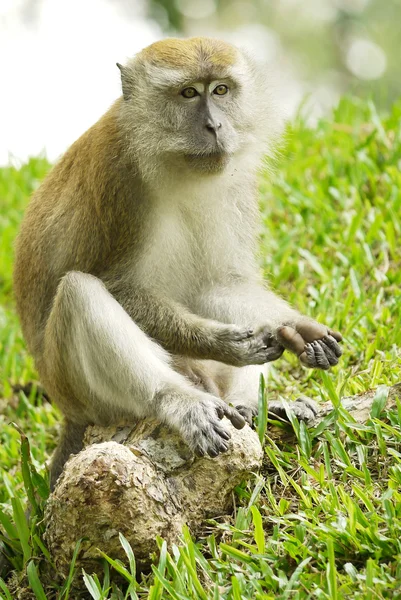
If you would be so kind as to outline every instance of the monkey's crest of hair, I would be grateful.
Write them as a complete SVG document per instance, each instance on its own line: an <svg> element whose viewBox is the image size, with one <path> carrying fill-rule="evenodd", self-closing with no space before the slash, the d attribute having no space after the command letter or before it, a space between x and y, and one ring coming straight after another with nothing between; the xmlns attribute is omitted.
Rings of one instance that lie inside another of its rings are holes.
<svg viewBox="0 0 401 600"><path fill-rule="evenodd" d="M229 66L233 66L238 58L238 52L236 48L222 41L209 38L196 37L188 39L184 39L172 38L156 42L144 49L139 53L138 58L150 64L158 66L169 66L173 68L184 68L194 70L202 63L207 63L214 66L223 68Z"/></svg>
<svg viewBox="0 0 401 600"><path fill-rule="evenodd" d="M230 95L221 107L225 120L222 129L222 145L233 167L254 170L260 165L262 156L274 156L277 143L282 131L283 120L273 98L272 88L265 67L246 51L220 40L202 37L186 39L166 39L155 43L142 50L124 66L118 65L121 71L123 98L120 108L120 122L129 151L134 155L142 174L151 179L157 174L161 175L163 163L168 160L170 174L172 166L171 158L183 154L194 156L204 156L208 150L194 124L194 112L190 113L191 105L178 101L182 89L197 82L229 82ZM182 174L182 165L178 169Z"/></svg>

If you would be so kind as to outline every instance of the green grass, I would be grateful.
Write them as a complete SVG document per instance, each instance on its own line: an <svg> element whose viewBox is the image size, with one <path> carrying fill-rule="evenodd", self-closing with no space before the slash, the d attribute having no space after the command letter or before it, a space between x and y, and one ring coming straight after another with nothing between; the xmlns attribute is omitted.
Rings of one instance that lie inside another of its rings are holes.
<svg viewBox="0 0 401 600"><path fill-rule="evenodd" d="M270 398L279 395L291 399L304 392L320 401L332 400L337 407L330 426L308 431L301 425L295 428L298 441L278 443L265 434L264 442L266 459L260 477L237 488L235 515L209 523L208 536L195 543L184 530L182 544L168 551L160 539L160 557L155 557L152 575L136 579L133 555L122 538L128 559L119 574L127 584L117 584L111 556L106 561L103 581L89 573L83 575L87 591L81 597L110 599L135 598L268 599L345 598L365 599L401 598L401 408L379 414L386 387L380 387L370 421L360 426L339 405L340 398L401 380L401 102L386 117L380 117L371 103L344 98L332 116L311 130L298 119L288 131L287 142L273 174L266 174L261 181L262 227L261 262L274 287L299 309L341 331L345 337L342 363L329 373L302 370L296 359L288 355L274 364L267 385ZM57 437L59 414L33 387L28 397L22 392L14 394L12 386L38 380L31 359L25 350L14 308L11 283L13 241L28 198L50 166L42 159L32 159L18 170L13 167L0 169L0 399L0 527L11 532L14 567L34 598L80 598L79 592L72 592L68 581L60 590L51 579L51 565L41 538L41 515L47 485L40 476ZM39 500L28 523L22 514L28 494ZM13 582L0 582L0 598L14 599ZM31 463L27 443L14 424L28 436L31 446Z"/></svg>

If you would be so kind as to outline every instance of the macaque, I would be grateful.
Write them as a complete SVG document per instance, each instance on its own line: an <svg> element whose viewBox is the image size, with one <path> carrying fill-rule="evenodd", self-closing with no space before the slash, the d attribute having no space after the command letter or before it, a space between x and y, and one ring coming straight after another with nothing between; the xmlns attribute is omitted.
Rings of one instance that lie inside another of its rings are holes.
<svg viewBox="0 0 401 600"><path fill-rule="evenodd" d="M120 69L123 93L102 118L75 142L52 169L31 200L16 244L15 293L23 332L46 390L64 414L64 429L51 466L51 486L55 483L69 454L79 452L87 424L107 425L153 416L178 432L196 454L214 457L228 449L229 436L223 416L239 429L257 413L259 376L268 362L278 359L286 348L297 355L305 366L326 369L338 363L341 335L301 314L267 288L260 275L257 257L258 225L257 171L264 155L270 153L280 130L280 120L270 103L269 82L263 69L246 53L222 41L202 37L187 39L165 39L144 49ZM309 421L315 413L315 403L301 399L291 404L297 417ZM286 414L279 402L269 403L274 414Z"/></svg>

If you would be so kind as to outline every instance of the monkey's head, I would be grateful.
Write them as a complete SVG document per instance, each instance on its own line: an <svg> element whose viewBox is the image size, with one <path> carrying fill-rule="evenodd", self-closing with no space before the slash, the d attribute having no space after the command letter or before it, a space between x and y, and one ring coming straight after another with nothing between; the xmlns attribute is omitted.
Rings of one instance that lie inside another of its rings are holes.
<svg viewBox="0 0 401 600"><path fill-rule="evenodd" d="M273 118L270 112L268 93L264 75L249 56L230 44L210 38L191 38L187 39L168 39L157 42L144 49L125 66L118 64L121 74L123 96L121 114L125 134L136 154L148 161L163 161L181 168L185 165L192 170L207 172L220 172L236 156L261 141L269 127L263 127Z"/></svg>

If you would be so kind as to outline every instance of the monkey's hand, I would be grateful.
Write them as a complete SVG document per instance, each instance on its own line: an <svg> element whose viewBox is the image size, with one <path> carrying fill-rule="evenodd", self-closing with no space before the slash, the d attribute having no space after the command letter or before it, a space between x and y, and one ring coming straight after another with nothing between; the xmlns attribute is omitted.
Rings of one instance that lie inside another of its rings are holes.
<svg viewBox="0 0 401 600"><path fill-rule="evenodd" d="M285 348L298 355L301 362L306 366L312 368L327 369L337 364L342 351L338 343L342 341L341 334L329 329L325 326L310 319L305 318L293 326L285 325L281 327L277 330L277 339Z"/></svg>
<svg viewBox="0 0 401 600"><path fill-rule="evenodd" d="M262 364L273 361L279 358L285 350L284 346L271 332L271 328L267 327L262 327L255 330L245 328L241 328L234 325L220 325L216 331L215 329L213 346L215 350L214 352L213 359L228 364L240 367L250 365Z"/></svg>

